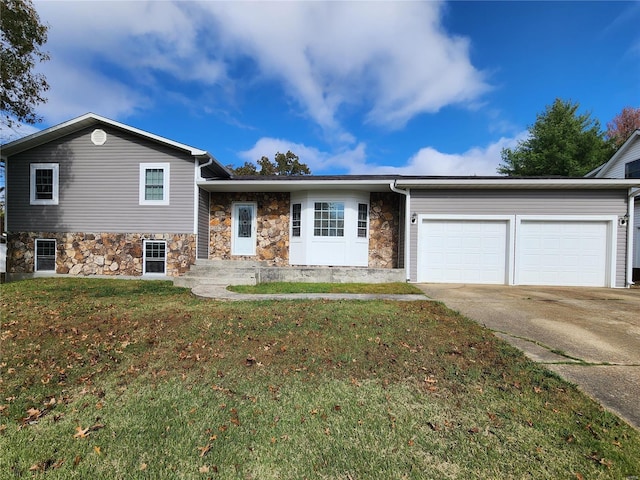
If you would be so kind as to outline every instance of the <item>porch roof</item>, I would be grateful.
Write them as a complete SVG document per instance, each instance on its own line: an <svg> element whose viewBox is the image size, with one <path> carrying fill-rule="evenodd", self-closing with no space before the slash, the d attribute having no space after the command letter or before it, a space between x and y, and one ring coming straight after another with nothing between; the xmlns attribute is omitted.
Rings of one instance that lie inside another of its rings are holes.
<svg viewBox="0 0 640 480"><path fill-rule="evenodd" d="M206 191L227 192L287 192L317 190L332 190L381 192L392 191L396 188L403 189L627 189L640 186L640 179L611 179L574 177L515 177L495 176L489 177L467 176L412 176L390 175L351 175L317 176L309 176L240 176L227 179L202 179L197 182L198 186Z"/></svg>

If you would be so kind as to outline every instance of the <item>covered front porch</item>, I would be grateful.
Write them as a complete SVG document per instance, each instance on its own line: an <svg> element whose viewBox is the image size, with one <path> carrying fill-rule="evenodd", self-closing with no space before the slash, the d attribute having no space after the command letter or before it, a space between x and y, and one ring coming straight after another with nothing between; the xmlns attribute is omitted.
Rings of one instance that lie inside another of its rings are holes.
<svg viewBox="0 0 640 480"><path fill-rule="evenodd" d="M199 231L209 237L205 252L201 247L197 255L200 260L259 261L263 272L267 272L266 268L302 267L345 267L363 269L384 269L404 271L404 196L391 190L389 180L382 180L378 177L369 181L339 181L305 177L268 179L244 177L230 180L199 181L199 187L208 193L206 212L208 216L208 231ZM277 274L269 273L265 278L289 276L283 272ZM327 274L320 268L313 276L318 278ZM364 276L362 271L354 276ZM401 282L406 279L403 272Z"/></svg>

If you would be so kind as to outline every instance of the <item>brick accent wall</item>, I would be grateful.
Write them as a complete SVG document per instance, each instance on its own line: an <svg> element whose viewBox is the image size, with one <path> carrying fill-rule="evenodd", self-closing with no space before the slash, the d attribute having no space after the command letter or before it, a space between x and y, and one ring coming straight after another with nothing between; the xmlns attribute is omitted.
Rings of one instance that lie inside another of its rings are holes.
<svg viewBox="0 0 640 480"><path fill-rule="evenodd" d="M167 276L177 276L183 274L195 263L196 253L196 234L149 234L127 233L68 233L33 232L23 232L8 235L7 273L35 273L35 239L56 239L56 273L74 275L118 275L141 276L143 268L143 240L147 239L167 241Z"/></svg>
<svg viewBox="0 0 640 480"><path fill-rule="evenodd" d="M210 196L210 232L209 259L247 259L264 261L273 266L281 266L288 265L289 259L289 237L290 193L218 193L212 192ZM256 256L236 256L231 254L232 232L231 228L232 206L233 202L257 202L257 239Z"/></svg>

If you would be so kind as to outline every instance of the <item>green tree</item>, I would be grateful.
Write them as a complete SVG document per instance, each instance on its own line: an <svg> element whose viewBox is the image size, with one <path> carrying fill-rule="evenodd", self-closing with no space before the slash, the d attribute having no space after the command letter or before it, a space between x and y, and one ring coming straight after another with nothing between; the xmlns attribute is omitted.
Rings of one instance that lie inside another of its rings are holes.
<svg viewBox="0 0 640 480"><path fill-rule="evenodd" d="M625 107L619 114L614 117L612 121L607 123L607 127L606 136L614 142L618 149L631 135L635 130L640 129L640 107L636 108L632 107Z"/></svg>
<svg viewBox="0 0 640 480"><path fill-rule="evenodd" d="M299 161L299 157L290 151L285 154L277 152L272 162L268 157L263 156L257 161L257 165L251 162L245 162L242 166L235 168L228 166L227 168L236 176L253 175L270 176L274 175L293 176L310 175L311 171L307 165Z"/></svg>
<svg viewBox="0 0 640 480"><path fill-rule="evenodd" d="M0 59L0 80L2 87L0 91L0 108L2 112L2 123L10 128L17 122L34 124L42 119L35 112L36 106L47 101L43 94L48 90L49 86L44 75L33 71L37 63L49 60L49 55L41 49L47 39L47 33L48 27L42 24L31 0L1 0L0 9L1 42Z"/></svg>
<svg viewBox="0 0 640 480"><path fill-rule="evenodd" d="M592 119L589 113L578 114L579 104L556 99L552 105L546 107L545 111L537 115L536 121L529 129L529 137L521 142L513 149L506 148L502 150L502 162L497 169L498 173L514 176L548 176L552 175L569 176L583 176L594 168L607 161L615 151L612 142L605 139L605 135L601 130L598 120Z"/></svg>

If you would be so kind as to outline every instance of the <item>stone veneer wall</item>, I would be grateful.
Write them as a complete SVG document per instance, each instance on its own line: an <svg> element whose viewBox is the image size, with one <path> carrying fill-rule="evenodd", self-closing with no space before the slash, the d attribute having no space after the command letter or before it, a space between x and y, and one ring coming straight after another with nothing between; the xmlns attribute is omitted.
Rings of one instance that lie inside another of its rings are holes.
<svg viewBox="0 0 640 480"><path fill-rule="evenodd" d="M288 265L289 259L289 237L290 193L218 193L212 192L210 196L210 238L209 259L247 259L264 261L273 266L281 266ZM231 254L232 232L231 228L232 206L233 202L257 202L257 241L256 256L237 256Z"/></svg>
<svg viewBox="0 0 640 480"><path fill-rule="evenodd" d="M398 250L400 222L400 199L399 195L391 192L387 193L376 192L372 192L370 198L370 210L369 229L370 233L369 248L369 258L368 263L370 268L398 268Z"/></svg>
<svg viewBox="0 0 640 480"><path fill-rule="evenodd" d="M35 273L35 239L56 239L56 274L83 275L120 275L141 276L143 267L143 239L165 240L167 244L167 275L177 276L186 272L196 259L196 234L148 234L126 233L75 233L23 232L8 235L7 273Z"/></svg>

